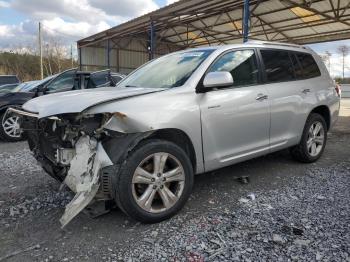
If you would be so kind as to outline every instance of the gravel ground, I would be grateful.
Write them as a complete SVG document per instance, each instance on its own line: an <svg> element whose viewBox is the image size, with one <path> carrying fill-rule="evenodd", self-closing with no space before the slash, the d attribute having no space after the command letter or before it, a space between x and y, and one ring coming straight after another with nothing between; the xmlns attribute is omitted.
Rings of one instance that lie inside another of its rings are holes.
<svg viewBox="0 0 350 262"><path fill-rule="evenodd" d="M114 210L106 215L93 219L84 214L79 214L65 229L61 229L58 220L63 213L64 207L72 198L72 194L66 190L59 190L60 185L44 173L34 160L25 143L0 143L0 262L5 261L350 261L350 189L350 100L346 100L342 108L343 115L334 130L329 135L329 140L323 156L317 163L305 165L292 160L286 150L195 177L195 186L190 199L184 209L175 217L162 223L150 225L141 224L128 218L120 210ZM249 183L245 184L234 178L249 175Z"/></svg>
<svg viewBox="0 0 350 262"><path fill-rule="evenodd" d="M147 233L143 240L126 248L122 256L125 261L131 258L136 261L166 261L170 260L177 261L313 261L350 261L350 233L349 229L350 219L350 207L348 203L350 196L350 162L333 165L328 168L315 168L306 172L304 177L292 179L290 185L284 185L275 190L256 192L240 198L238 206L230 201L230 196L226 199L227 207L221 206L219 210L211 210L187 221L179 217L163 224L156 230Z"/></svg>

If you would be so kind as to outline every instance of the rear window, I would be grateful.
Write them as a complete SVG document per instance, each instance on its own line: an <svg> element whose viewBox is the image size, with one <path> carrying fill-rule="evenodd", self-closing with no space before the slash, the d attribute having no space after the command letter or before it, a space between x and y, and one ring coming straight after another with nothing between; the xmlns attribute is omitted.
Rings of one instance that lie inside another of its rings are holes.
<svg viewBox="0 0 350 262"><path fill-rule="evenodd" d="M88 88L89 89L99 87L97 86L109 85L110 81L109 79L110 74L109 71L100 71L102 72L97 72L90 75L90 80L89 78L88 84L86 88Z"/></svg>
<svg viewBox="0 0 350 262"><path fill-rule="evenodd" d="M115 75L113 75L111 76L114 82L114 83L118 83L119 82L122 80L122 77Z"/></svg>
<svg viewBox="0 0 350 262"><path fill-rule="evenodd" d="M103 85L109 82L109 72L97 72L99 73L95 73L90 75L90 79L93 81L96 86Z"/></svg>
<svg viewBox="0 0 350 262"><path fill-rule="evenodd" d="M294 72L293 67L288 51L278 50L260 50L265 68L266 77L268 82L280 82L294 80Z"/></svg>
<svg viewBox="0 0 350 262"><path fill-rule="evenodd" d="M0 85L11 84L19 83L19 78L18 80L17 76L0 76Z"/></svg>
<svg viewBox="0 0 350 262"><path fill-rule="evenodd" d="M299 78L297 74L297 78L305 79L310 78L317 77L321 75L320 71L312 55L305 53L295 53L296 56L300 64L301 68L302 69Z"/></svg>

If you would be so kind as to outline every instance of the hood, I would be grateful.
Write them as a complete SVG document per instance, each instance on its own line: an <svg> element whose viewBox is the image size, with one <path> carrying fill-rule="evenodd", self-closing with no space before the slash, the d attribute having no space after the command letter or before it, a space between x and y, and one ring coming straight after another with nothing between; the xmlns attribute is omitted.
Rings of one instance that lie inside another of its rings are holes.
<svg viewBox="0 0 350 262"><path fill-rule="evenodd" d="M39 118L68 113L79 113L90 107L106 102L150 93L161 91L165 89L139 88L124 88L108 87L106 88L90 89L65 92L47 95L32 99L23 105L23 109L30 112L39 114Z"/></svg>

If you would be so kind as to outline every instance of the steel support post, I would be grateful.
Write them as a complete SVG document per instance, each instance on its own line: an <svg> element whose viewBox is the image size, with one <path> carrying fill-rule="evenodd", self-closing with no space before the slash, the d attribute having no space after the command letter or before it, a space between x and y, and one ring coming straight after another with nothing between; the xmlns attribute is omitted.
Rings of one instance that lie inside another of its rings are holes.
<svg viewBox="0 0 350 262"><path fill-rule="evenodd" d="M149 60L152 60L154 58L155 48L155 29L153 20L152 19L150 25L149 42Z"/></svg>
<svg viewBox="0 0 350 262"><path fill-rule="evenodd" d="M244 0L243 20L243 42L247 42L248 41L249 27L250 17L249 0Z"/></svg>

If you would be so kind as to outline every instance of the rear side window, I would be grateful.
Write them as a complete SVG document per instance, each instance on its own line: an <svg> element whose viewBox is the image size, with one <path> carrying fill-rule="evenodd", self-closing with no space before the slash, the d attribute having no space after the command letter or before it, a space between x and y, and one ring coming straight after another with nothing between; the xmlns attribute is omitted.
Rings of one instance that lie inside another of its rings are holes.
<svg viewBox="0 0 350 262"><path fill-rule="evenodd" d="M278 50L260 50L265 68L266 77L268 82L280 82L294 80L294 73L292 63L288 51Z"/></svg>
<svg viewBox="0 0 350 262"><path fill-rule="evenodd" d="M302 73L300 74L300 78L304 79L316 77L320 76L321 74L317 64L316 63L312 55L305 53L297 53L295 54L302 68Z"/></svg>
<svg viewBox="0 0 350 262"><path fill-rule="evenodd" d="M110 75L109 71L102 71L100 72L92 73L89 77L87 82L88 82L85 88L90 89L98 87L107 86L111 85L110 84Z"/></svg>
<svg viewBox="0 0 350 262"><path fill-rule="evenodd" d="M117 83L121 81L122 79L122 77L114 75L111 76L115 84L116 83Z"/></svg>
<svg viewBox="0 0 350 262"><path fill-rule="evenodd" d="M230 72L234 81L233 86L241 86L257 84L258 82L258 69L254 50L238 50L236 51L228 52L220 57L210 68L209 72L213 72L222 71Z"/></svg>
<svg viewBox="0 0 350 262"><path fill-rule="evenodd" d="M298 60L297 59L296 55L293 53L291 53L291 58L294 69L295 75L297 79L302 79L303 77L303 70Z"/></svg>

